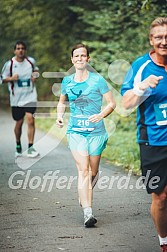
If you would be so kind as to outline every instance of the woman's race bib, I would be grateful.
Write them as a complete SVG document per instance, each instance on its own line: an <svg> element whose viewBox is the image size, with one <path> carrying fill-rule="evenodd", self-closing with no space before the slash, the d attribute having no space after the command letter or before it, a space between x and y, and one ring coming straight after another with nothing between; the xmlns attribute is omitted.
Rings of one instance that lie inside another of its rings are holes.
<svg viewBox="0 0 167 252"><path fill-rule="evenodd" d="M82 132L89 131L93 131L95 128L95 124L91 122L88 120L88 116L78 115L77 116L73 116L71 117L72 123L72 130L75 131Z"/></svg>

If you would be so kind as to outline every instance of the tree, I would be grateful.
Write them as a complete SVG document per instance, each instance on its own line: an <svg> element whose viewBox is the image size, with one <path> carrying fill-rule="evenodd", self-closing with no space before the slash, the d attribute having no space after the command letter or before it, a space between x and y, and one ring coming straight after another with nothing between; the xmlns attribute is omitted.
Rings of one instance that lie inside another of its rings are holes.
<svg viewBox="0 0 167 252"><path fill-rule="evenodd" d="M106 78L108 78L108 68L111 63L118 59L122 59L130 63L138 56L149 50L148 30L151 22L155 17L166 15L167 4L166 0L101 0L35 0L0 0L1 7L0 12L1 17L0 28L1 40L0 44L1 56L1 68L7 59L10 59L13 52L13 46L16 40L23 39L28 45L28 53L36 58L41 72L48 71L66 71L71 67L70 56L70 49L73 44L80 42L86 43L91 48L91 65ZM39 90L41 99L47 96L52 96L50 85L56 80L45 79L41 77Z"/></svg>

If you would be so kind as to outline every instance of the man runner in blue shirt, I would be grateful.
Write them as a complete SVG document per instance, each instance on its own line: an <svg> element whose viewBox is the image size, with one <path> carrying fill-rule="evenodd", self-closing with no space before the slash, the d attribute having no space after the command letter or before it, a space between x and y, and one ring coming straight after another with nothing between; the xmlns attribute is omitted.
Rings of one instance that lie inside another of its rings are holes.
<svg viewBox="0 0 167 252"><path fill-rule="evenodd" d="M146 185L147 192L152 195L151 215L158 233L161 249L162 252L167 252L167 17L158 17L152 23L150 29L150 43L154 49L143 56L138 58L132 65L132 67L126 75L121 91L123 96L123 106L127 109L137 107L137 137L140 148L140 153L142 174L144 177L149 174L149 179Z"/></svg>

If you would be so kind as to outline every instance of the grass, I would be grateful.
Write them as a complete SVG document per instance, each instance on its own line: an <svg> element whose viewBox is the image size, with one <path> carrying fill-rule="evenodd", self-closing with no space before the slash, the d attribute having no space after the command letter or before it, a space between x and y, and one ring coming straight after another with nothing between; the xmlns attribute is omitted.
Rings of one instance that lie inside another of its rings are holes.
<svg viewBox="0 0 167 252"><path fill-rule="evenodd" d="M103 152L102 157L113 164L117 165L126 170L132 170L134 174L139 175L140 173L140 166L139 155L138 144L136 143L136 139L135 132L127 132L123 130L120 129L116 130L114 133L111 137L109 137L106 149Z"/></svg>

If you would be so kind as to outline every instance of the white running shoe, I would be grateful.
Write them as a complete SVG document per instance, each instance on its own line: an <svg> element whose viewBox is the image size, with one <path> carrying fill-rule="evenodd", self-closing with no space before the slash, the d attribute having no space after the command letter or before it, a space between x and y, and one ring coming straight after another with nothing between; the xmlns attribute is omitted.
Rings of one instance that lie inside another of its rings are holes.
<svg viewBox="0 0 167 252"><path fill-rule="evenodd" d="M31 146L28 150L27 155L27 157L35 158L35 157L39 156L39 152L38 152L32 147Z"/></svg>
<svg viewBox="0 0 167 252"><path fill-rule="evenodd" d="M15 158L22 156L22 153L17 151L15 153Z"/></svg>

